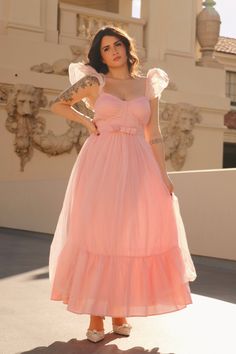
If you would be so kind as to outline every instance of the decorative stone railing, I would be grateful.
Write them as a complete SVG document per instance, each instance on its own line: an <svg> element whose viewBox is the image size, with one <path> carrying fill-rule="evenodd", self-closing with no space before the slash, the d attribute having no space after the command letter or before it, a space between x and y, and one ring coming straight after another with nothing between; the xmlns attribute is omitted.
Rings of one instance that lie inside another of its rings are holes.
<svg viewBox="0 0 236 354"><path fill-rule="evenodd" d="M145 49L143 46L143 42L145 21L141 19L136 19L129 17L120 16L120 15L104 11L96 10L92 9L60 2L59 9L59 43L77 45L84 48L97 30L104 25L112 25L117 26L127 31L129 35L135 39L135 41L139 56L141 59L145 58Z"/></svg>

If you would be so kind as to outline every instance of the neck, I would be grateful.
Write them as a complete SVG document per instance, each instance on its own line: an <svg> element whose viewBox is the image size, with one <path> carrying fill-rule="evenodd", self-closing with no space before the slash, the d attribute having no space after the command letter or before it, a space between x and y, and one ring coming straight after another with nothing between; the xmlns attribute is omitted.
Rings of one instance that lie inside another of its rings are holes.
<svg viewBox="0 0 236 354"><path fill-rule="evenodd" d="M127 65L126 67L118 68L109 68L109 71L107 75L106 76L110 78L124 80L132 78L128 70L128 69Z"/></svg>

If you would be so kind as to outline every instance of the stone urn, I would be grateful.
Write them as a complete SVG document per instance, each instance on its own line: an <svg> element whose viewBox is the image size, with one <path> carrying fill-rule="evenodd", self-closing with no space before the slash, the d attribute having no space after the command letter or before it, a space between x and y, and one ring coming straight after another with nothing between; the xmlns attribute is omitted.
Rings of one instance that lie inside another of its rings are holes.
<svg viewBox="0 0 236 354"><path fill-rule="evenodd" d="M221 20L220 21L220 16L214 8L216 2L212 0L205 0L202 5L206 7L201 10L197 16L196 23L196 31L197 39L201 47L200 52L201 50L202 56L197 63L197 65L201 66L220 67L224 66L218 62L214 55L214 49L218 41L219 37Z"/></svg>

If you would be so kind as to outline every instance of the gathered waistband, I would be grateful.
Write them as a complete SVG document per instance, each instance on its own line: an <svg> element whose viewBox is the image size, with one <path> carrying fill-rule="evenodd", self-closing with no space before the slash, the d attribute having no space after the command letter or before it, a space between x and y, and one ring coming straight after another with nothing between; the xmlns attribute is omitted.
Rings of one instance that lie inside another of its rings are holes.
<svg viewBox="0 0 236 354"><path fill-rule="evenodd" d="M101 133L107 133L105 132L114 133L121 133L131 135L142 135L143 137L144 133L143 130L137 127L123 125L113 124L111 125L104 126L102 127L98 127L98 131Z"/></svg>

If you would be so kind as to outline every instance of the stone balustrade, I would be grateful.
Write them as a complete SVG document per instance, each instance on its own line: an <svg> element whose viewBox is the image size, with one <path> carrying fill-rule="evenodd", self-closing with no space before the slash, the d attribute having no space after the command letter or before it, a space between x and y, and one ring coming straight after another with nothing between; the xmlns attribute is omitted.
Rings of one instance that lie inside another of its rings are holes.
<svg viewBox="0 0 236 354"><path fill-rule="evenodd" d="M140 59L145 58L145 49L143 46L143 42L145 21L142 19L137 19L129 17L120 16L119 14L82 7L61 2L59 6L59 43L64 44L71 44L84 47L99 28L105 25L117 26L127 31L130 36L134 38Z"/></svg>

